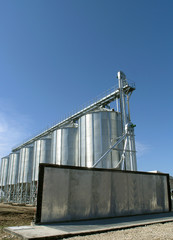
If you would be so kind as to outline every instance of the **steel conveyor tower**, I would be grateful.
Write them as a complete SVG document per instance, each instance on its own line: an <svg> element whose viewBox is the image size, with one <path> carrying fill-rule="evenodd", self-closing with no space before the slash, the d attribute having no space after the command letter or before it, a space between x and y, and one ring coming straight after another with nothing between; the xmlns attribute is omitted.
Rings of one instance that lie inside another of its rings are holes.
<svg viewBox="0 0 173 240"><path fill-rule="evenodd" d="M121 169L124 170L128 170L135 171L137 170L136 153L135 143L134 130L135 125L131 122L130 115L130 111L129 100L132 93L135 89L135 85L131 85L127 82L126 75L121 71L120 70L117 74L118 82L118 94L116 95L117 107L117 111L121 111L121 117L122 129L123 135L103 154L93 166L94 167L96 167L100 161L101 161L105 158L107 154L114 150L119 144L123 142L123 147L120 161L119 162L115 168L118 168L121 164Z"/></svg>

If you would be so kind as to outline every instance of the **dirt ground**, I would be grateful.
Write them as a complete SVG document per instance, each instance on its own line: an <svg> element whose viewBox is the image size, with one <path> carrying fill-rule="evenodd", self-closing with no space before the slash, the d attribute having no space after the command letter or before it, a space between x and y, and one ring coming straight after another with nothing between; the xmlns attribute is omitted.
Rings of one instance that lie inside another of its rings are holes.
<svg viewBox="0 0 173 240"><path fill-rule="evenodd" d="M113 231L105 233L88 235L86 236L78 236L70 238L67 239L70 240L140 240L173 240L173 222L169 223L161 224L155 224L142 227L139 227L117 231ZM4 232L3 229L4 227L11 226L30 225L33 220L34 220L35 212L35 208L33 207L19 206L15 206L7 204L4 204L0 203L0 239L7 240L11 239L16 240L20 239L16 237Z"/></svg>
<svg viewBox="0 0 173 240"><path fill-rule="evenodd" d="M18 206L12 206L14 205L0 203L0 239L5 239L3 240L12 239L20 239L16 237L11 236L13 235L8 234L3 232L4 227L13 226L19 226L26 225L30 225L34 218L36 210L34 207Z"/></svg>

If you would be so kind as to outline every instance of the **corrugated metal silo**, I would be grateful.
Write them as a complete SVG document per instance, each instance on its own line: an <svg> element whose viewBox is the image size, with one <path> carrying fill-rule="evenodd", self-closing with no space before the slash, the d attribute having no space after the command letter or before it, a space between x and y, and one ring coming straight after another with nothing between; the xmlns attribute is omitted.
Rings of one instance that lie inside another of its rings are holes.
<svg viewBox="0 0 173 240"><path fill-rule="evenodd" d="M40 139L34 142L33 162L32 171L32 182L30 194L30 203L34 205L36 204L37 194L38 181L39 167L39 163L52 163L51 160L51 138L47 137L47 138Z"/></svg>
<svg viewBox="0 0 173 240"><path fill-rule="evenodd" d="M34 146L33 160L32 175L32 181L38 181L38 173L39 163L51 163L51 157L50 159L51 151L51 139L49 138L46 138L42 139L35 141Z"/></svg>
<svg viewBox="0 0 173 240"><path fill-rule="evenodd" d="M3 174L3 170L4 162L2 157L1 162L0 175L0 187L2 187L2 182Z"/></svg>
<svg viewBox="0 0 173 240"><path fill-rule="evenodd" d="M112 111L108 111L102 110L104 111L97 111L89 113L83 116L79 120L79 166L92 167L95 162L110 148L110 146L118 140L118 137L122 136L121 116L120 113ZM96 166L102 168L113 168L117 165L120 160L120 153L116 150L111 151L108 155ZM122 147L119 145L118 149Z"/></svg>
<svg viewBox="0 0 173 240"><path fill-rule="evenodd" d="M19 158L19 153L11 153L9 156L8 172L7 185L7 190L6 188L7 194L7 202L15 202L16 198L16 188L18 176L18 172Z"/></svg>
<svg viewBox="0 0 173 240"><path fill-rule="evenodd" d="M7 156L8 157L3 157L1 160L1 186L3 187L7 185L8 175L8 171L9 157Z"/></svg>
<svg viewBox="0 0 173 240"><path fill-rule="evenodd" d="M32 178L32 172L33 154L33 148L32 146L28 146L21 149L20 150L19 167L18 178L17 197L17 202L20 203L29 203L30 199L30 195Z"/></svg>
<svg viewBox="0 0 173 240"><path fill-rule="evenodd" d="M7 183L8 185L12 185L17 184L18 175L19 159L19 153L11 153L9 157L9 161L8 174L8 179Z"/></svg>
<svg viewBox="0 0 173 240"><path fill-rule="evenodd" d="M18 183L30 183L32 179L32 171L33 155L33 147L29 146L30 147L25 147L20 150L19 166Z"/></svg>
<svg viewBox="0 0 173 240"><path fill-rule="evenodd" d="M71 127L66 127L59 129L55 130L52 135L52 148L51 153L52 151L52 157L51 157L54 164L62 165L66 165L77 166L78 164L78 127L76 126L73 127L69 126Z"/></svg>
<svg viewBox="0 0 173 240"><path fill-rule="evenodd" d="M5 202L7 199L7 189L8 191L7 187L8 173L8 171L9 157L7 156L8 157L3 157L1 160L1 170L0 175L1 173L0 178L1 194L1 200L3 199Z"/></svg>

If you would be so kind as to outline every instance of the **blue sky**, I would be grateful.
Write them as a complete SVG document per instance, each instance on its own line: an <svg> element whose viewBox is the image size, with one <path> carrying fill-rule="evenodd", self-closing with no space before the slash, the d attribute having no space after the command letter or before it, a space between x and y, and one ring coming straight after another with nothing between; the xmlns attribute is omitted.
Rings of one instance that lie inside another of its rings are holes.
<svg viewBox="0 0 173 240"><path fill-rule="evenodd" d="M131 98L131 118L136 127L135 131L136 137L138 169L143 171L156 170L173 174L173 155L172 151L173 119L173 100L172 96L173 82L172 72L173 68L173 0L167 0L86 0L36 0L20 1L0 0L0 80L1 84L0 93L0 158L11 152L12 147L48 127L70 112L116 84L117 84L116 73L120 70L124 71L128 78L136 83L136 89Z"/></svg>

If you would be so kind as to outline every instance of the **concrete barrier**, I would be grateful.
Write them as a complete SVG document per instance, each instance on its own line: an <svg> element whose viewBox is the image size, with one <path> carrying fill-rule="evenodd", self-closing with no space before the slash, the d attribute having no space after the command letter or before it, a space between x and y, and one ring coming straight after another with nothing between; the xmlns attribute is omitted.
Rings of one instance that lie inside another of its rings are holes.
<svg viewBox="0 0 173 240"><path fill-rule="evenodd" d="M169 175L167 174L139 172L111 170L109 169L93 169L77 167L61 166L46 164L40 164L39 183L37 205L36 223L43 223L58 222L78 220L83 220L114 217L119 216L125 216L143 214L167 212L171 210L171 204L169 186Z"/></svg>

